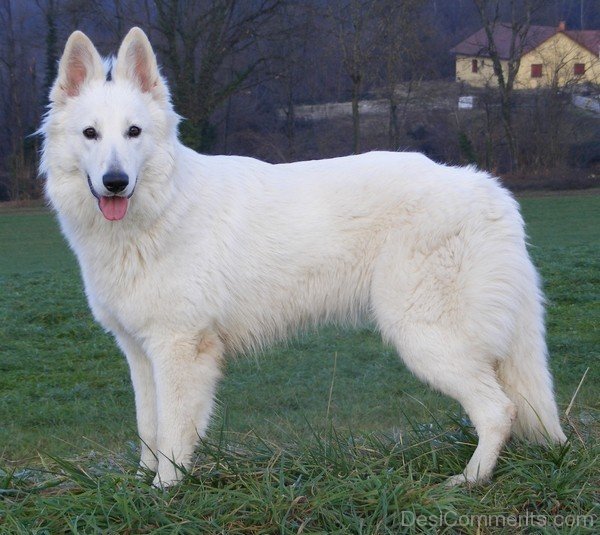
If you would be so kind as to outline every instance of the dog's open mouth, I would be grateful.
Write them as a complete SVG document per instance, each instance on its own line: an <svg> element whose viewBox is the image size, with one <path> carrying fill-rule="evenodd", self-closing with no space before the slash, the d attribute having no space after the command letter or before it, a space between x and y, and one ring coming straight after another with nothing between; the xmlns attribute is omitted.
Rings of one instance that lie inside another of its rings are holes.
<svg viewBox="0 0 600 535"><path fill-rule="evenodd" d="M127 212L129 201L129 199L133 193L126 197L116 195L114 196L101 196L96 192L88 174L87 179L90 190L94 197L97 199L99 208L105 218L110 221L117 221L123 219Z"/></svg>

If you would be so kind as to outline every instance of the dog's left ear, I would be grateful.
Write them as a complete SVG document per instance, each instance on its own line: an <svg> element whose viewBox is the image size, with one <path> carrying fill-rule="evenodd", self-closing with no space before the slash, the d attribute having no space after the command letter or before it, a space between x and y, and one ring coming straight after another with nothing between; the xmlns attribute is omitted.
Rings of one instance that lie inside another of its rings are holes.
<svg viewBox="0 0 600 535"><path fill-rule="evenodd" d="M115 79L127 79L139 87L141 91L151 93L155 98L159 99L168 98L168 91L165 84L160 75L155 55L150 43L145 33L139 27L133 27L125 37L119 49L114 72Z"/></svg>

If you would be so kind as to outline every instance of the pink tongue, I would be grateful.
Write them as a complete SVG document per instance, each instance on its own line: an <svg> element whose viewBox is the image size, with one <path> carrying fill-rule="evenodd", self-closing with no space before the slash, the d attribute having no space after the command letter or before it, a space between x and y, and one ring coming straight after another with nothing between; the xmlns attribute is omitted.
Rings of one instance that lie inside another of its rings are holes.
<svg viewBox="0 0 600 535"><path fill-rule="evenodd" d="M126 214L128 207L128 199L125 197L114 196L110 197L102 196L99 201L99 206L105 218L112 221L121 220Z"/></svg>

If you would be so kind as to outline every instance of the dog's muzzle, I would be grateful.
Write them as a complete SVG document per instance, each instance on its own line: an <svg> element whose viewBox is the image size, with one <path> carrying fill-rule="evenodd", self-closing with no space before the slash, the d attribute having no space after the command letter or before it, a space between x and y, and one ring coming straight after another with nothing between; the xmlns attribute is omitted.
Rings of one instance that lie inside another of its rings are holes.
<svg viewBox="0 0 600 535"><path fill-rule="evenodd" d="M128 211L129 199L133 194L133 189L128 196L120 195L125 191L129 184L129 178L127 174L120 171L109 171L103 175L102 179L104 187L111 195L99 195L93 186L90 176L86 175L90 191L97 200L99 209L105 218L110 221L117 221L123 219Z"/></svg>

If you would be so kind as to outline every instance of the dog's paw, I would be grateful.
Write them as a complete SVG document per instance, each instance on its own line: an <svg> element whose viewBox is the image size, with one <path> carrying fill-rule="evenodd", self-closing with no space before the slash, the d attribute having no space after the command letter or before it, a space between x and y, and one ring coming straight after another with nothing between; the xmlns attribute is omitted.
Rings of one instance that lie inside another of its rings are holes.
<svg viewBox="0 0 600 535"><path fill-rule="evenodd" d="M469 482L465 474L460 473L462 474L458 474L451 476L445 480L444 485L444 486L449 488L454 487L459 485L463 485Z"/></svg>
<svg viewBox="0 0 600 535"><path fill-rule="evenodd" d="M157 474L154 478L152 482L153 487L158 489L164 491L168 490L178 484L179 480L177 478L171 479L163 479Z"/></svg>
<svg viewBox="0 0 600 535"><path fill-rule="evenodd" d="M136 478L141 481L150 483L151 482L155 474L155 472L150 470L145 467L140 466L137 471L135 475Z"/></svg>
<svg viewBox="0 0 600 535"><path fill-rule="evenodd" d="M180 483L184 476L184 472L171 463L158 471L155 476L152 483L154 487L162 490L166 490Z"/></svg>
<svg viewBox="0 0 600 535"><path fill-rule="evenodd" d="M472 486L486 484L489 480L489 478L482 478L475 476L477 475L472 476L468 474L463 472L463 473L454 475L447 478L444 484L445 487L450 488L460 485Z"/></svg>

